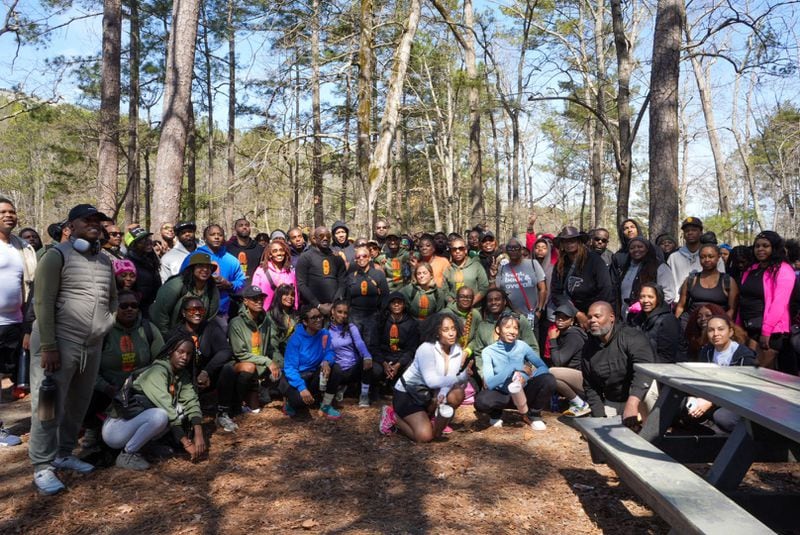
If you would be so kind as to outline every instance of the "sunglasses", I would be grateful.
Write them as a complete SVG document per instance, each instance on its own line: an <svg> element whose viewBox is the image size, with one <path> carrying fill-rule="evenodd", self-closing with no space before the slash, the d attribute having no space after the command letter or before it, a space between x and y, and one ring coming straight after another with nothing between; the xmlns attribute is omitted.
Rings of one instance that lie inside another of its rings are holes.
<svg viewBox="0 0 800 535"><path fill-rule="evenodd" d="M604 243L608 243L609 241L609 239L596 237L592 239L596 242Z"/></svg>
<svg viewBox="0 0 800 535"><path fill-rule="evenodd" d="M185 309L185 312L191 314L205 314L206 310L204 307L190 307Z"/></svg>
<svg viewBox="0 0 800 535"><path fill-rule="evenodd" d="M122 233L120 232L108 232L109 237L110 236L117 237L122 236Z"/></svg>
<svg viewBox="0 0 800 535"><path fill-rule="evenodd" d="M130 309L137 310L139 309L139 305L140 304L131 302L132 303L122 303L118 304L118 308L121 310L126 310Z"/></svg>
<svg viewBox="0 0 800 535"><path fill-rule="evenodd" d="M517 251L521 250L521 246L507 246L506 249L508 251Z"/></svg>
<svg viewBox="0 0 800 535"><path fill-rule="evenodd" d="M465 251L466 249L466 247L464 246L461 246L457 247L452 247L451 250L458 251Z"/></svg>
<svg viewBox="0 0 800 535"><path fill-rule="evenodd" d="M388 229L388 226L378 226L375 228L380 229Z"/></svg>
<svg viewBox="0 0 800 535"><path fill-rule="evenodd" d="M369 258L369 255L365 255L361 254L363 255L355 255L355 259L365 259Z"/></svg>

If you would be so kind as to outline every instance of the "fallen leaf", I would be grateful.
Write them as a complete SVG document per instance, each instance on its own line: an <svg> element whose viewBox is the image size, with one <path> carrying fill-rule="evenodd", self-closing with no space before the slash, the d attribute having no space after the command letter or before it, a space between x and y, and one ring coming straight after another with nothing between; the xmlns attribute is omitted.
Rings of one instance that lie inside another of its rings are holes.
<svg viewBox="0 0 800 535"><path fill-rule="evenodd" d="M319 523L312 519L308 519L304 521L303 521L301 525L304 529L311 529L319 525Z"/></svg>
<svg viewBox="0 0 800 535"><path fill-rule="evenodd" d="M129 505L122 505L117 507L117 509L120 513L124 514L128 514L132 512L133 511L133 507Z"/></svg>

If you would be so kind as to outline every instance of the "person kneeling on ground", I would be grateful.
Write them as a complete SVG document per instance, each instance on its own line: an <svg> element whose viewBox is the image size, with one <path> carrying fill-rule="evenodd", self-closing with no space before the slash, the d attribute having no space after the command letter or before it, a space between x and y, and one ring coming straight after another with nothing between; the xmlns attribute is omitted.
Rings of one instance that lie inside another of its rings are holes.
<svg viewBox="0 0 800 535"><path fill-rule="evenodd" d="M139 400L141 412L129 419L123 418L122 409L116 401L111 406L110 417L103 423L102 438L110 447L123 449L115 462L118 467L135 470L146 470L150 465L139 452L144 445L170 430L173 438L183 446L193 462L205 453L206 445L201 424L202 418L199 400L186 367L195 354L194 341L182 332L169 338L153 363L134 379L130 388L131 398ZM188 435L186 430L187 426L192 426Z"/></svg>
<svg viewBox="0 0 800 535"><path fill-rule="evenodd" d="M349 321L349 304L342 300L336 300L333 304L329 329L335 357L335 362L333 367L341 378L341 382L336 395L336 401L341 403L349 383L358 381L360 385L359 407L369 407L370 403L369 397L372 375L373 358L364 341L356 324Z"/></svg>
<svg viewBox="0 0 800 535"><path fill-rule="evenodd" d="M458 407L464 401L464 388L472 369L467 367L462 349L457 343L462 334L460 323L451 313L441 312L431 317L426 325L425 342L418 348L414 360L395 385L393 405L383 407L379 427L381 434L391 434L394 428L413 441L421 443L429 442L443 434Z"/></svg>
<svg viewBox="0 0 800 535"><path fill-rule="evenodd" d="M534 430L542 431L547 428L541 417L541 409L546 407L556 387L556 380L549 372L547 366L528 344L518 339L520 327L520 319L516 313L503 313L496 322L495 327L499 340L483 350L483 367L482 372L487 388L476 395L475 408L480 412L489 413L491 427L502 427L502 411L513 402L524 422Z"/></svg>
<svg viewBox="0 0 800 535"><path fill-rule="evenodd" d="M339 386L340 380L338 372L333 369L334 353L329 331L323 328L323 315L317 308L306 304L301 310L300 318L301 322L295 329L287 344L284 356L284 369L279 388L286 399L283 412L290 417L296 416L298 410L306 411L307 407L314 404L316 396L322 395L320 412L329 419L339 419L342 414L331 405Z"/></svg>
<svg viewBox="0 0 800 535"><path fill-rule="evenodd" d="M273 359L273 353L270 343L272 336L271 332L273 327L271 319L264 309L266 295L258 285L245 286L241 294L244 306L240 310L239 315L231 320L228 333L236 362L233 367L237 375L237 391L240 399L244 401L251 412L258 413L260 409L259 390L259 377L265 377L276 383L280 378L282 361Z"/></svg>

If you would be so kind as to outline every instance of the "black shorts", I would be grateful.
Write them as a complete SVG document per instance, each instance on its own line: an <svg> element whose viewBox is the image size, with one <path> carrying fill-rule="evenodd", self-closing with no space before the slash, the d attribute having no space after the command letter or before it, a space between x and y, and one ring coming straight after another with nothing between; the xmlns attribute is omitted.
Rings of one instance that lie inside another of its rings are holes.
<svg viewBox="0 0 800 535"><path fill-rule="evenodd" d="M419 412L427 412L427 407L417 404L409 394L394 388L393 399L393 407L396 414L402 418L404 418L412 414Z"/></svg>

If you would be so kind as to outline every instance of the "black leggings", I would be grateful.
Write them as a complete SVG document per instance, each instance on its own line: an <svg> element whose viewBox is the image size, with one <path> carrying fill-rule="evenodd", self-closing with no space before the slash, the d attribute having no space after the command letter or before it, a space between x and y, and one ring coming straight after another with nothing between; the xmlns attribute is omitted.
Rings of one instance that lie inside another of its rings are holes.
<svg viewBox="0 0 800 535"><path fill-rule="evenodd" d="M551 397L556 388L556 380L552 374L548 373L531 378L527 383L524 388L525 393L528 405L530 409L539 410L549 407ZM482 390L475 396L475 409L480 412L488 413L494 418L499 418L503 409L513 405L511 395L497 390Z"/></svg>
<svg viewBox="0 0 800 535"><path fill-rule="evenodd" d="M280 378L279 390L286 399L291 407L297 410L308 408L301 396L300 392L287 381L284 374ZM322 395L319 386L320 367L316 369L302 372L301 376L305 382L307 388L318 401ZM336 393L341 382L341 369L334 365L331 369L326 388L326 393Z"/></svg>

